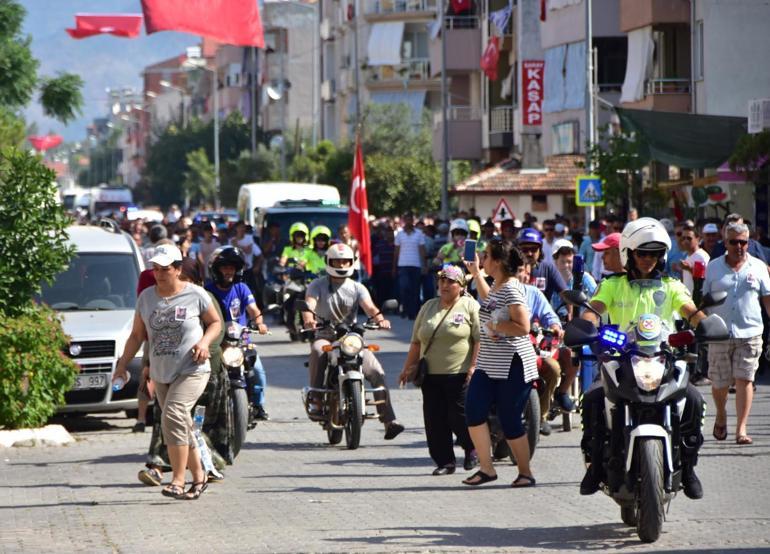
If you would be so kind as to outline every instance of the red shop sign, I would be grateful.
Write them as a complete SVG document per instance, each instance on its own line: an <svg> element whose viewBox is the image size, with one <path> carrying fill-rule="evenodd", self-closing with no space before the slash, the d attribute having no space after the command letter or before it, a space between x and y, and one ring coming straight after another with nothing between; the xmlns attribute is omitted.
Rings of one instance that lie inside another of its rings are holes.
<svg viewBox="0 0 770 554"><path fill-rule="evenodd" d="M543 78L544 68L544 61L541 60L537 61L522 61L522 72L523 76L522 80L523 116L523 125L534 126L542 125Z"/></svg>

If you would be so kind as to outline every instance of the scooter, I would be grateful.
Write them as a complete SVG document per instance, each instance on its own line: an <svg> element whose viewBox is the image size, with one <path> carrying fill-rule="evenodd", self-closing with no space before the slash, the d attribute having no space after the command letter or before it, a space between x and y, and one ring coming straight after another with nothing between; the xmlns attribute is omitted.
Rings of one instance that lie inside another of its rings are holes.
<svg viewBox="0 0 770 554"><path fill-rule="evenodd" d="M726 325L718 315L713 314L702 320L695 332L689 330L673 333L657 314L642 314L630 329L622 330L616 325L604 325L598 329L591 322L577 318L566 326L564 342L569 347L591 346L597 354L605 396L605 411L608 433L603 459L591 462L603 464L607 477L602 490L620 505L622 522L636 527L640 540L647 543L656 541L661 533L666 507L681 488L680 418L686 402L685 394L689 377L685 356L687 346L695 342L708 342L727 339L729 335ZM584 292L571 290L560 293L566 302L598 314L590 305ZM652 295L657 307L664 305L667 295L659 281L634 281L640 288L659 287ZM728 295L721 292L705 296L699 310L722 304Z"/></svg>

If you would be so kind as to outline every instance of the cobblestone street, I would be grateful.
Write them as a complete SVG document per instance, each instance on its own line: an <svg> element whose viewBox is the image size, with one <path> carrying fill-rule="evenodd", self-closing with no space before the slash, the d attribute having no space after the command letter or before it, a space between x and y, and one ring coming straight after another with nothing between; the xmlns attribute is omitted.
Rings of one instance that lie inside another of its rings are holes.
<svg viewBox="0 0 770 554"><path fill-rule="evenodd" d="M304 417L299 390L306 380L305 344L290 344L282 330L276 327L261 349L269 379L268 408L272 419L249 433L248 442L223 483L211 485L198 502L181 502L161 497L160 489L143 486L135 477L143 462L150 434L132 434L124 414L63 420L79 442L69 447L0 448L0 552L168 552L415 551L671 551L770 551L770 495L764 490L770 483L770 387L766 375L757 392L749 429L755 445L736 447L731 426L729 440L718 444L711 436L713 408L706 421L704 445L698 470L705 487L705 499L693 502L681 495L672 501L661 539L653 545L641 545L634 530L623 525L616 505L602 494L581 498L577 486L582 475L578 429L542 438L532 465L539 484L533 489L513 490L508 487L517 474L514 466L498 464L498 482L473 491L461 485L463 470L451 476L433 477L423 433L420 391L393 389L395 410L408 429L393 441L384 442L382 426L374 420L366 421L361 448L355 451L327 445L321 428ZM406 351L410 325L398 319L393 332L371 333L370 340L380 344L389 384L393 387ZM731 423L735 405L731 395ZM710 390L701 390L710 402Z"/></svg>

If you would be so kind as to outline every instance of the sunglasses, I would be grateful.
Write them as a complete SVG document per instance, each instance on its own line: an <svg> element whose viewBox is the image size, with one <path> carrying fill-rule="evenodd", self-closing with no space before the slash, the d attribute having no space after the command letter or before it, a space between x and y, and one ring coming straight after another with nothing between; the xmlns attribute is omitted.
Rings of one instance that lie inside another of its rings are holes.
<svg viewBox="0 0 770 554"><path fill-rule="evenodd" d="M739 245L742 247L747 246L749 242L748 240L735 239L729 239L728 243L733 246Z"/></svg>
<svg viewBox="0 0 770 554"><path fill-rule="evenodd" d="M520 246L519 248L521 252L527 253L531 253L536 252L540 250L540 246L535 245L532 245L528 246Z"/></svg>
<svg viewBox="0 0 770 554"><path fill-rule="evenodd" d="M665 254L665 250L647 251L635 250L634 252L637 257L642 258L659 258Z"/></svg>
<svg viewBox="0 0 770 554"><path fill-rule="evenodd" d="M547 232L554 232L555 230L555 228L551 227L546 227L542 229L544 230L542 231Z"/></svg>

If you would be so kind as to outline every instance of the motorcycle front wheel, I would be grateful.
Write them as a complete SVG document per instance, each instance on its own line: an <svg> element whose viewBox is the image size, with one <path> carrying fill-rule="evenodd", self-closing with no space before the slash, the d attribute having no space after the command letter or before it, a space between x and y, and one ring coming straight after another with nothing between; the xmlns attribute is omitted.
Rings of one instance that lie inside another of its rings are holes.
<svg viewBox="0 0 770 554"><path fill-rule="evenodd" d="M347 449L357 449L360 444L361 431L363 420L361 392L361 385L357 382L348 382L346 385L346 420L344 429Z"/></svg>
<svg viewBox="0 0 770 554"><path fill-rule="evenodd" d="M654 542L660 537L664 516L664 495L663 446L661 440L654 438L641 438L638 443L639 483L638 499L637 530L640 540L646 543Z"/></svg>
<svg viewBox="0 0 770 554"><path fill-rule="evenodd" d="M231 394L229 400L231 404L231 412L233 420L233 434L231 441L233 456L237 456L242 446L245 442L248 425L249 405L246 391L241 388L231 389Z"/></svg>
<svg viewBox="0 0 770 554"><path fill-rule="evenodd" d="M336 445L340 443L343 437L343 429L335 429L331 428L327 430L327 435L328 441L330 445Z"/></svg>

